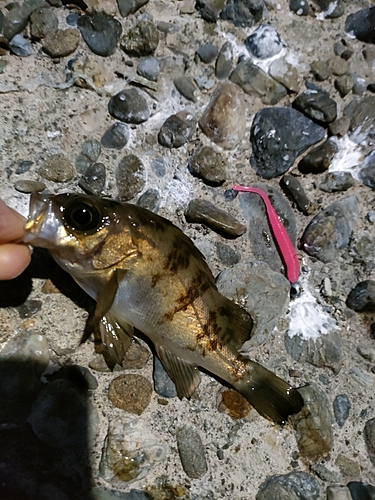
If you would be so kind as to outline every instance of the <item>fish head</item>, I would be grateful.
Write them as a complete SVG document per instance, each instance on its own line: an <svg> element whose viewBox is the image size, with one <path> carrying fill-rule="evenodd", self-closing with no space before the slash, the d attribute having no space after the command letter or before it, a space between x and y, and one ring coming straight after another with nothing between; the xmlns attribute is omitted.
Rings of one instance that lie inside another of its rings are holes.
<svg viewBox="0 0 375 500"><path fill-rule="evenodd" d="M25 227L25 235L22 241L33 246L47 248L58 263L75 276L79 272L91 273L111 268L128 256L136 251L130 232L129 221L120 215L121 205L115 201L83 194L70 193L55 195L32 193L30 201L29 217Z"/></svg>

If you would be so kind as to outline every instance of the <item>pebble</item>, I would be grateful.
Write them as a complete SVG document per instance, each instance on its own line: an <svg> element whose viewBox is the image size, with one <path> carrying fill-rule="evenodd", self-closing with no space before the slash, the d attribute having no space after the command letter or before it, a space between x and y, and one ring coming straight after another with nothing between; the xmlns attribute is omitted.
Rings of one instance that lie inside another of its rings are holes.
<svg viewBox="0 0 375 500"><path fill-rule="evenodd" d="M66 18L66 22L69 26L76 27L77 27L78 20L80 16L79 14L73 12L73 13L68 14Z"/></svg>
<svg viewBox="0 0 375 500"><path fill-rule="evenodd" d="M153 358L153 374L154 388L157 394L162 397L167 398L172 398L177 396L176 386L167 373L159 359L155 355Z"/></svg>
<svg viewBox="0 0 375 500"><path fill-rule="evenodd" d="M332 135L338 135L342 137L346 135L349 130L350 126L350 119L346 116L342 116L338 118L333 122L329 124L329 128Z"/></svg>
<svg viewBox="0 0 375 500"><path fill-rule="evenodd" d="M120 22L114 18L101 13L97 13L92 15L83 15L79 17L77 24L84 40L92 52L100 56L106 57L113 55L116 49L122 33L122 27Z"/></svg>
<svg viewBox="0 0 375 500"><path fill-rule="evenodd" d="M331 70L327 62L325 61L320 60L316 60L311 63L310 67L313 74L317 81L324 81L328 79L331 75Z"/></svg>
<svg viewBox="0 0 375 500"><path fill-rule="evenodd" d="M328 486L327 489L327 500L353 500L352 496L351 496L349 488L345 486Z"/></svg>
<svg viewBox="0 0 375 500"><path fill-rule="evenodd" d="M359 40L366 43L370 43L375 44L375 33L373 28L375 24L375 7L368 7L370 8L365 8L347 16L345 23L345 32L353 36L353 35Z"/></svg>
<svg viewBox="0 0 375 500"><path fill-rule="evenodd" d="M113 405L129 413L140 415L142 414L151 402L152 390L152 385L146 378L140 375L127 373L119 376L112 381L109 387L108 396Z"/></svg>
<svg viewBox="0 0 375 500"><path fill-rule="evenodd" d="M339 453L335 461L335 464L339 469L342 475L347 477L352 478L360 477L361 472L359 463L355 461L350 459L342 453Z"/></svg>
<svg viewBox="0 0 375 500"><path fill-rule="evenodd" d="M31 14L30 19L30 32L33 39L39 40L45 37L49 32L54 31L58 28L58 19L54 12L51 8L44 7L36 10Z"/></svg>
<svg viewBox="0 0 375 500"><path fill-rule="evenodd" d="M105 187L106 181L106 171L104 163L95 163L89 166L88 166L79 182L79 185L86 193L98 196L100 196L103 191Z"/></svg>
<svg viewBox="0 0 375 500"><path fill-rule="evenodd" d="M119 163L116 173L116 183L120 201L128 201L141 192L145 184L145 169L143 164L137 156L131 154L122 158Z"/></svg>
<svg viewBox="0 0 375 500"><path fill-rule="evenodd" d="M291 473L277 476L277 475L272 476L262 483L256 496L256 500L318 500L320 497L320 487L318 481L310 474L303 472L293 472Z"/></svg>
<svg viewBox="0 0 375 500"><path fill-rule="evenodd" d="M188 477L195 479L202 477L208 470L205 451L199 434L193 425L184 425L178 429L176 434L178 450L183 468Z"/></svg>
<svg viewBox="0 0 375 500"><path fill-rule="evenodd" d="M303 398L305 405L299 413L288 418L295 430L299 451L302 456L314 461L328 453L331 449L333 444L332 417L329 407L329 402L326 393L321 390L314 382L308 385L300 388L298 390Z"/></svg>
<svg viewBox="0 0 375 500"><path fill-rule="evenodd" d="M209 104L205 109L199 121L199 125L202 131L209 139L223 148L229 150L234 149L241 141L244 136L246 125L246 107L240 90L233 83L227 82L218 85L212 95Z"/></svg>
<svg viewBox="0 0 375 500"><path fill-rule="evenodd" d="M6 39L10 40L17 34L21 32L26 28L30 14L30 2L25 1L21 4L15 3L11 9L7 13L4 20L3 25L3 34ZM35 8L39 7L36 4Z"/></svg>
<svg viewBox="0 0 375 500"><path fill-rule="evenodd" d="M349 71L349 65L347 61L339 56L338 57L337 55L332 57L327 60L327 63L333 75L337 76L341 76L346 75Z"/></svg>
<svg viewBox="0 0 375 500"><path fill-rule="evenodd" d="M146 20L140 20L124 34L120 45L122 50L128 55L132 57L139 57L153 55L159 43L159 32L153 22Z"/></svg>
<svg viewBox="0 0 375 500"><path fill-rule="evenodd" d="M375 222L375 210L371 210L367 213L366 218L371 224L374 224Z"/></svg>
<svg viewBox="0 0 375 500"><path fill-rule="evenodd" d="M326 91L312 90L308 89L300 94L293 102L293 107L307 116L319 124L326 126L337 118L337 104Z"/></svg>
<svg viewBox="0 0 375 500"><path fill-rule="evenodd" d="M337 474L332 472L328 469L323 464L317 463L316 464L312 464L310 465L310 469L321 479L326 482L336 483L339 482L339 478Z"/></svg>
<svg viewBox="0 0 375 500"><path fill-rule="evenodd" d="M227 2L227 3L222 10L220 16L224 20L226 20L232 23L237 27L252 27L261 20L263 15L264 5L263 0L237 0L235 3L231 2Z"/></svg>
<svg viewBox="0 0 375 500"><path fill-rule="evenodd" d="M364 133L375 126L375 96L365 96L353 99L346 105L343 111L343 115L349 118L350 122L349 129L351 131L357 131L359 134ZM375 6L374 11L375 13Z"/></svg>
<svg viewBox="0 0 375 500"><path fill-rule="evenodd" d="M290 0L289 2L289 6L290 10L297 14L299 16L307 16L309 13L309 8L308 1L306 0Z"/></svg>
<svg viewBox="0 0 375 500"><path fill-rule="evenodd" d="M237 238L246 232L246 226L240 223L237 219L226 212L217 208L211 202L199 199L195 199L190 201L186 210L185 215L187 222L196 223L202 223L225 238L232 239Z"/></svg>
<svg viewBox="0 0 375 500"><path fill-rule="evenodd" d="M259 176L266 179L270 179L283 174L291 167L298 156L311 146L324 139L324 129L293 108L283 107L273 108L264 108L257 112L252 123L250 140L252 144L252 153L250 159L250 163L252 167Z"/></svg>
<svg viewBox="0 0 375 500"><path fill-rule="evenodd" d="M339 251L347 246L349 242L351 234L357 222L359 214L358 199L355 195L350 195L336 202L328 207L313 218L306 228L301 239L300 248L310 255L315 257L323 262L332 262L338 257Z"/></svg>
<svg viewBox="0 0 375 500"><path fill-rule="evenodd" d="M42 301L33 299L29 299L31 300L27 300L22 304L16 308L18 311L19 315L21 319L29 318L34 315L41 309L42 305Z"/></svg>
<svg viewBox="0 0 375 500"><path fill-rule="evenodd" d="M308 215L311 211L311 203L306 194L298 178L292 175L288 175L284 175L280 181L280 186L283 190L285 194L295 202L299 210Z"/></svg>
<svg viewBox="0 0 375 500"><path fill-rule="evenodd" d="M375 311L375 281L371 280L364 280L366 281L359 282L350 292L346 301L347 306L357 312L371 312Z"/></svg>
<svg viewBox="0 0 375 500"><path fill-rule="evenodd" d="M337 423L340 428L343 426L348 417L351 408L351 404L349 399L346 394L341 394L336 396L333 402L333 412Z"/></svg>
<svg viewBox="0 0 375 500"><path fill-rule="evenodd" d="M120 122L116 122L109 127L103 135L101 139L101 144L104 148L111 149L121 150L125 147L129 140L130 134L128 125L124 123Z"/></svg>
<svg viewBox="0 0 375 500"><path fill-rule="evenodd" d="M75 161L75 168L78 173L82 174L89 168L92 163L90 159L84 154L80 153L77 157Z"/></svg>
<svg viewBox="0 0 375 500"><path fill-rule="evenodd" d="M18 165L15 171L16 174L19 175L29 171L30 167L34 164L34 162L29 160L24 160L26 161L21 161Z"/></svg>
<svg viewBox="0 0 375 500"><path fill-rule="evenodd" d="M375 465L375 418L372 418L366 422L364 429L364 438L366 446L367 451L370 459L373 465Z"/></svg>
<svg viewBox="0 0 375 500"><path fill-rule="evenodd" d="M149 1L150 0L117 0L119 11L122 17L126 17L138 11L142 6L146 5Z"/></svg>
<svg viewBox="0 0 375 500"><path fill-rule="evenodd" d="M27 57L32 55L33 54L33 50L32 46L29 41L28 41L23 37L21 35L17 34L11 39L9 43L9 47L12 53L20 57Z"/></svg>
<svg viewBox="0 0 375 500"><path fill-rule="evenodd" d="M152 469L165 460L167 453L167 447L154 435L150 429L145 426L139 418L129 414L124 414L110 421L107 436L104 445L100 465L100 474L104 480L113 485L124 486L124 483L129 483L135 480L143 479Z"/></svg>
<svg viewBox="0 0 375 500"><path fill-rule="evenodd" d="M179 77L174 80L174 84L179 93L185 97L187 99L192 102L197 102L197 100L195 96L195 92L197 89L196 85L194 83L190 78L185 76L180 76L182 77Z"/></svg>
<svg viewBox="0 0 375 500"><path fill-rule="evenodd" d="M238 264L241 259L241 255L239 251L219 241L215 243L217 256L224 266L228 267L232 267L236 264Z"/></svg>
<svg viewBox="0 0 375 500"><path fill-rule="evenodd" d="M353 53L353 51L349 48L347 46L345 39L343 39L340 41L335 43L334 46L334 51L337 56L341 57L346 61L352 57ZM348 69L349 71L349 66Z"/></svg>
<svg viewBox="0 0 375 500"><path fill-rule="evenodd" d="M201 61L206 64L211 64L216 58L218 54L218 49L213 44L209 42L201 46L197 49L196 53Z"/></svg>
<svg viewBox="0 0 375 500"><path fill-rule="evenodd" d="M160 65L159 61L155 56L151 56L141 58L138 64L137 70L137 74L151 81L157 82L159 77L160 69Z"/></svg>
<svg viewBox="0 0 375 500"><path fill-rule="evenodd" d="M73 73L77 73L85 76L92 81L94 85L98 88L103 87L105 79L103 68L95 58L96 57L89 55L91 56L75 58L72 60L71 67ZM75 83L76 86L84 88L89 88L87 82L82 78L78 78Z"/></svg>
<svg viewBox="0 0 375 500"><path fill-rule="evenodd" d="M49 32L45 37L42 42L43 49L50 57L55 58L64 57L69 55L73 53L77 48L79 44L80 39L80 35L78 30L74 28L68 28L65 30L57 29Z"/></svg>
<svg viewBox="0 0 375 500"><path fill-rule="evenodd" d="M150 188L141 195L137 201L137 205L144 208L156 213L159 211L161 200L160 191L154 188Z"/></svg>
<svg viewBox="0 0 375 500"><path fill-rule="evenodd" d="M355 182L350 172L345 172L335 171L337 172L327 173L322 182L318 184L319 189L326 192L334 192L345 191L349 189L350 187L354 186Z"/></svg>
<svg viewBox="0 0 375 500"><path fill-rule="evenodd" d="M130 88L120 92L111 98L108 105L108 112L115 118L126 123L138 124L147 121L150 116L150 112L144 92L136 88Z"/></svg>
<svg viewBox="0 0 375 500"><path fill-rule="evenodd" d="M82 146L81 150L83 154L87 156L91 162L96 162L98 159L101 153L101 145L99 141L95 139L89 139L91 140L86 140L82 145Z"/></svg>
<svg viewBox="0 0 375 500"><path fill-rule="evenodd" d="M358 177L361 182L372 189L375 189L375 152L373 151L360 163Z"/></svg>
<svg viewBox="0 0 375 500"><path fill-rule="evenodd" d="M277 59L270 65L269 72L271 77L282 85L288 90L292 92L299 92L298 73L296 68L289 63L284 59Z"/></svg>
<svg viewBox="0 0 375 500"><path fill-rule="evenodd" d="M221 393L222 400L219 405L218 410L220 412L226 412L231 418L235 420L245 418L249 414L252 409L252 407L248 401L239 393L233 389L227 389Z"/></svg>
<svg viewBox="0 0 375 500"><path fill-rule="evenodd" d="M244 92L254 97L259 97L262 103L268 105L276 105L282 98L286 96L287 92L286 88L275 80L250 60L241 60L234 69L229 78L232 82L240 86Z"/></svg>
<svg viewBox="0 0 375 500"><path fill-rule="evenodd" d="M335 155L338 151L337 145L335 141L331 139L329 139L316 147L310 150L298 164L299 171L305 174L310 174L308 173L317 174L327 172Z"/></svg>
<svg viewBox="0 0 375 500"><path fill-rule="evenodd" d="M245 40L245 46L251 56L262 60L270 58L281 52L282 48L282 44L279 36L275 29L270 24L262 24L250 35Z"/></svg>
<svg viewBox="0 0 375 500"><path fill-rule="evenodd" d="M44 183L36 181L28 180L19 180L21 181L16 181L14 185L15 189L19 192L27 194L31 194L35 192L42 192L45 188L46 190L46 186Z"/></svg>
<svg viewBox="0 0 375 500"><path fill-rule="evenodd" d="M253 348L262 344L268 340L280 318L286 309L289 301L290 284L287 279L278 272L273 271L270 267L271 262L269 259L268 263L260 261L248 262L242 262L228 269L222 271L216 279L216 284L220 293L234 301L240 305L251 314L255 323L255 327L250 340L243 345L241 350L248 352Z"/></svg>
<svg viewBox="0 0 375 500"><path fill-rule="evenodd" d="M188 111L180 111L172 115L163 123L158 135L158 140L161 145L168 148L178 148L190 141L196 129L197 122L193 114Z"/></svg>
<svg viewBox="0 0 375 500"><path fill-rule="evenodd" d="M359 481L353 481L348 483L348 487L350 494L349 500L375 500L375 486L370 484Z"/></svg>
<svg viewBox="0 0 375 500"><path fill-rule="evenodd" d="M189 160L189 168L192 175L201 179L208 185L213 186L220 186L226 181L226 169L222 155L209 146L204 146L192 155Z"/></svg>
<svg viewBox="0 0 375 500"><path fill-rule="evenodd" d="M336 89L339 93L342 98L349 94L352 89L353 89L354 83L352 75L348 74L350 75L344 75L334 80L334 85Z"/></svg>
<svg viewBox="0 0 375 500"><path fill-rule="evenodd" d="M39 170L40 175L46 179L50 181L57 182L68 182L73 178L74 174L74 169L70 161L62 154L55 154L48 156L43 165Z"/></svg>
<svg viewBox="0 0 375 500"><path fill-rule="evenodd" d="M158 178L163 178L166 174L166 163L163 157L159 157L152 160L151 167L155 174Z"/></svg>
<svg viewBox="0 0 375 500"><path fill-rule="evenodd" d="M233 44L227 40L221 48L216 61L215 68L215 73L216 77L220 80L224 80L228 78L233 68L234 54Z"/></svg>

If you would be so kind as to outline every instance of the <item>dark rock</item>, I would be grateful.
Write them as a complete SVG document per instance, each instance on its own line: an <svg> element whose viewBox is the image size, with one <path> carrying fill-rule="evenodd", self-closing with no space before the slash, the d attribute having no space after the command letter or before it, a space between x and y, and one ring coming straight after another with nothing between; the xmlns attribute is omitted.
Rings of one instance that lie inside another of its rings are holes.
<svg viewBox="0 0 375 500"><path fill-rule="evenodd" d="M350 119L346 116L342 116L338 118L333 122L329 124L329 128L332 135L339 135L339 136L343 137L348 133L350 125Z"/></svg>
<svg viewBox="0 0 375 500"><path fill-rule="evenodd" d="M269 477L265 482L261 484L258 492L256 496L256 500L317 500L320 496L320 486L316 479L310 474L303 472L294 472L284 475Z"/></svg>
<svg viewBox="0 0 375 500"><path fill-rule="evenodd" d="M334 45L334 51L337 56L341 57L345 60L347 61L353 55L353 51L347 47L345 40L341 40L343 41L336 42Z"/></svg>
<svg viewBox="0 0 375 500"><path fill-rule="evenodd" d="M50 57L55 58L68 56L76 50L79 44L80 39L80 35L78 30L74 28L69 28L65 30L56 29L58 30L50 31L44 38L42 43L43 49Z"/></svg>
<svg viewBox="0 0 375 500"><path fill-rule="evenodd" d="M285 87L280 84L250 60L241 60L229 77L232 82L240 86L244 92L252 96L255 96L260 98L263 104L275 104L287 94Z"/></svg>
<svg viewBox="0 0 375 500"><path fill-rule="evenodd" d="M287 196L293 200L301 212L308 214L311 207L311 204L300 182L297 177L290 175L284 175L280 181L280 185L283 190Z"/></svg>
<svg viewBox="0 0 375 500"><path fill-rule="evenodd" d="M20 162L18 166L15 171L16 174L19 175L29 171L30 167L34 164L34 162L29 160L25 160L25 161Z"/></svg>
<svg viewBox="0 0 375 500"><path fill-rule="evenodd" d="M308 2L307 0L290 0L289 2L289 6L290 10L294 12L298 15L300 16L304 16L308 15L309 11L309 7Z"/></svg>
<svg viewBox="0 0 375 500"><path fill-rule="evenodd" d="M8 40L11 40L14 36L22 31L26 28L28 21L30 13L29 9L22 5L16 4L7 14L4 21L3 32L4 37Z"/></svg>
<svg viewBox="0 0 375 500"><path fill-rule="evenodd" d="M272 57L281 52L282 48L282 44L279 36L275 29L271 25L263 24L257 28L254 32L245 39L245 45L249 53L254 57L261 59L267 59Z"/></svg>
<svg viewBox="0 0 375 500"><path fill-rule="evenodd" d="M117 0L119 11L122 17L126 17L132 14L133 14L143 6L147 4L149 0Z"/></svg>
<svg viewBox="0 0 375 500"><path fill-rule="evenodd" d="M194 83L190 78L184 76L180 76L182 77L179 77L174 80L174 84L176 87L179 93L185 97L187 99L193 102L196 102L197 100L194 94L194 93L197 89L196 85Z"/></svg>
<svg viewBox="0 0 375 500"><path fill-rule="evenodd" d="M324 18L335 18L340 17L344 14L345 10L345 5L342 0L314 0L314 3L320 7L324 14Z"/></svg>
<svg viewBox="0 0 375 500"><path fill-rule="evenodd" d="M263 0L227 0L226 4L222 10L220 16L223 19L231 22L238 27L251 27L253 26L262 19L264 4Z"/></svg>
<svg viewBox="0 0 375 500"><path fill-rule="evenodd" d="M346 191L355 184L355 182L350 172L344 172L336 171L338 172L327 173L326 177L323 180L318 186L320 190L327 192Z"/></svg>
<svg viewBox="0 0 375 500"><path fill-rule="evenodd" d="M202 200L197 199L190 201L185 213L186 221L194 223L200 223L204 224L214 231L226 238L232 239L240 236L246 232L246 227L233 217L226 212L215 207L212 203Z"/></svg>
<svg viewBox="0 0 375 500"><path fill-rule="evenodd" d="M215 243L217 255L220 260L224 265L224 266L229 267L233 266L238 263L241 259L241 254L240 252L221 242L217 242Z"/></svg>
<svg viewBox="0 0 375 500"><path fill-rule="evenodd" d="M22 193L29 194L36 192L42 192L45 188L46 190L46 186L44 183L30 180L21 180L15 182L14 186L17 191Z"/></svg>
<svg viewBox="0 0 375 500"><path fill-rule="evenodd" d="M364 438L368 454L371 461L374 466L375 462L375 418L372 418L366 422L364 429Z"/></svg>
<svg viewBox="0 0 375 500"><path fill-rule="evenodd" d="M197 0L195 4L195 8L197 9L201 16L206 22L211 23L216 23L220 12L220 10L218 10L213 2L201 0ZM212 7L211 7L210 3L213 3Z"/></svg>
<svg viewBox="0 0 375 500"><path fill-rule="evenodd" d="M104 134L101 139L101 144L104 148L120 150L128 143L130 134L128 125L124 123L120 122L116 122L109 127Z"/></svg>
<svg viewBox="0 0 375 500"><path fill-rule="evenodd" d="M275 108L263 108L255 115L251 129L252 154L250 160L251 165L259 176L268 179L281 175L287 171L293 164L297 157L312 145L320 141L324 138L324 129L310 120L297 110L290 108Z"/></svg>
<svg viewBox="0 0 375 500"><path fill-rule="evenodd" d="M338 201L331 205L314 217L305 230L301 239L300 248L323 262L331 262L336 259L341 249L348 245L352 231L357 223L359 212L358 199L354 194Z"/></svg>
<svg viewBox="0 0 375 500"><path fill-rule="evenodd" d="M195 427L188 425L184 425L176 432L178 450L183 468L188 477L195 479L199 478L205 474L208 470L205 451L199 434L195 428Z"/></svg>
<svg viewBox="0 0 375 500"><path fill-rule="evenodd" d="M32 45L25 38L18 34L17 34L10 40L9 45L9 47L12 53L20 57L27 57L31 55L32 55L33 51Z"/></svg>
<svg viewBox="0 0 375 500"><path fill-rule="evenodd" d="M111 383L109 387L108 396L113 405L129 413L141 415L150 403L152 394L152 385L146 378L140 375L127 373L116 377Z"/></svg>
<svg viewBox="0 0 375 500"><path fill-rule="evenodd" d="M222 47L217 58L215 68L215 74L218 79L221 80L228 78L232 70L233 65L234 55L233 46L231 42L227 41Z"/></svg>
<svg viewBox="0 0 375 500"><path fill-rule="evenodd" d="M79 29L86 43L92 52L98 55L105 57L114 54L122 32L122 27L120 22L114 18L101 13L96 14L80 16L77 23Z"/></svg>
<svg viewBox="0 0 375 500"><path fill-rule="evenodd" d="M333 412L337 423L340 428L343 426L349 415L351 407L350 401L346 394L341 394L336 396L333 402Z"/></svg>
<svg viewBox="0 0 375 500"><path fill-rule="evenodd" d="M349 482L347 486L350 492L351 498L353 500L375 500L375 486L370 484L359 481L353 481Z"/></svg>
<svg viewBox="0 0 375 500"><path fill-rule="evenodd" d="M370 7L358 11L348 16L345 22L345 30L348 34L353 35L359 40L363 42L375 44L375 7Z"/></svg>
<svg viewBox="0 0 375 500"><path fill-rule="evenodd" d="M75 167L77 172L81 174L83 174L92 163L92 161L87 156L82 153L80 153L77 157L75 161Z"/></svg>
<svg viewBox="0 0 375 500"><path fill-rule="evenodd" d="M73 178L74 174L74 170L72 165L68 159L62 154L53 154L48 157L39 171L40 175L46 179L55 182L68 182Z"/></svg>
<svg viewBox="0 0 375 500"><path fill-rule="evenodd" d="M241 92L233 83L227 82L218 85L211 98L199 121L199 126L203 132L209 139L225 149L234 149L240 142L244 135L246 127L246 109Z"/></svg>
<svg viewBox="0 0 375 500"><path fill-rule="evenodd" d="M145 182L145 168L141 161L137 156L131 154L122 158L122 159L119 163L116 174L116 182L120 201L127 201L134 197L144 188Z"/></svg>
<svg viewBox="0 0 375 500"><path fill-rule="evenodd" d="M69 26L76 27L77 27L78 20L80 16L79 14L73 12L73 13L68 14L68 15L66 18L66 22Z"/></svg>
<svg viewBox="0 0 375 500"><path fill-rule="evenodd" d="M218 49L211 43L207 43L202 46L198 48L196 52L201 61L206 64L211 64L216 58L218 54Z"/></svg>
<svg viewBox="0 0 375 500"><path fill-rule="evenodd" d="M151 81L157 82L159 76L160 70L160 65L159 61L155 56L151 56L141 58L138 64L137 70L137 74L144 77Z"/></svg>
<svg viewBox="0 0 375 500"><path fill-rule="evenodd" d="M299 111L300 111L313 120L324 126L334 121L337 117L337 104L329 95L329 94L323 91L316 91L308 89L300 94L293 102L293 107Z"/></svg>
<svg viewBox="0 0 375 500"><path fill-rule="evenodd" d="M359 166L359 170L358 177L361 182L367 186L375 190L375 153L373 150L361 163Z"/></svg>
<svg viewBox="0 0 375 500"><path fill-rule="evenodd" d="M54 31L58 29L58 19L54 12L51 8L42 8L36 10L31 14L30 21L30 30L32 38L39 40L45 37L49 32Z"/></svg>
<svg viewBox="0 0 375 500"><path fill-rule="evenodd" d="M79 185L86 193L95 195L100 196L105 187L106 177L106 172L105 167L103 163L94 163L87 168L83 176L79 182Z"/></svg>
<svg viewBox="0 0 375 500"><path fill-rule="evenodd" d="M159 157L157 158L156 158L152 161L151 166L156 176L160 178L164 177L166 173L166 168L165 161L163 157Z"/></svg>
<svg viewBox="0 0 375 500"><path fill-rule="evenodd" d="M181 111L171 116L163 123L158 135L158 140L161 145L170 148L179 148L188 142L192 137L196 129L197 122L193 114L187 111Z"/></svg>
<svg viewBox="0 0 375 500"><path fill-rule="evenodd" d="M136 204L153 212L156 213L158 212L160 205L160 193L157 189L153 188L150 188L141 195Z"/></svg>
<svg viewBox="0 0 375 500"><path fill-rule="evenodd" d="M154 388L158 395L162 397L169 398L177 397L177 393L175 385L168 375L159 359L154 355L154 368L153 372Z"/></svg>
<svg viewBox="0 0 375 500"><path fill-rule="evenodd" d="M350 118L350 131L358 131L358 133L369 133L374 134L375 130L375 96L366 96L360 97L354 99L345 106L343 113L344 116Z"/></svg>
<svg viewBox="0 0 375 500"><path fill-rule="evenodd" d="M212 148L208 146L203 146L200 150L194 153L189 160L189 168L192 174L193 175L203 180L207 184L213 186L219 186L225 182L226 178L226 171L223 157Z"/></svg>
<svg viewBox="0 0 375 500"><path fill-rule="evenodd" d="M357 312L370 312L375 311L375 281L371 280L366 280L357 284L353 290L351 290L346 302L347 306Z"/></svg>
<svg viewBox="0 0 375 500"><path fill-rule="evenodd" d="M153 55L159 43L159 33L155 25L150 21L143 20L139 21L125 33L121 41L121 49L127 54L132 57L139 57Z"/></svg>
<svg viewBox="0 0 375 500"><path fill-rule="evenodd" d="M123 122L137 124L142 123L148 120L150 113L147 101L143 92L136 88L129 88L120 92L111 98L108 105L108 111L113 117Z"/></svg>
<svg viewBox="0 0 375 500"><path fill-rule="evenodd" d="M39 300L28 300L18 307L17 308L19 314L21 319L29 318L35 314L40 310L42 306L42 302Z"/></svg>
<svg viewBox="0 0 375 500"><path fill-rule="evenodd" d="M328 140L316 147L310 150L303 159L299 162L298 167L300 171L305 174L311 173L316 174L324 172L328 170L333 158L337 152L338 148L336 144L333 140L328 139Z"/></svg>

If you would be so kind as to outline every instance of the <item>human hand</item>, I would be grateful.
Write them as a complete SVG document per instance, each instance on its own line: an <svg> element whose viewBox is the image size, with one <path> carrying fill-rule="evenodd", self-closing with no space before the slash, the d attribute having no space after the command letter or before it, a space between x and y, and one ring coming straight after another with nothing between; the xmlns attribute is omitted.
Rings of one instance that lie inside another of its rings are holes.
<svg viewBox="0 0 375 500"><path fill-rule="evenodd" d="M26 244L19 243L24 233L24 228L25 219L19 214L8 206L0 199L0 280L8 280L17 277L29 264L31 257L30 249Z"/></svg>

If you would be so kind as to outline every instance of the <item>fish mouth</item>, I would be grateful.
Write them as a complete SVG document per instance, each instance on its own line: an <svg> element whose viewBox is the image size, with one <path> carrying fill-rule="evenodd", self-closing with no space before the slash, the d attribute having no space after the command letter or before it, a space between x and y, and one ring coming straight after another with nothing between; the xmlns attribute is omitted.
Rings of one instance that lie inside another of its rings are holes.
<svg viewBox="0 0 375 500"><path fill-rule="evenodd" d="M55 214L56 210L53 205L52 196L38 193L33 193L30 198L29 213L28 220L24 227L25 233L22 241L30 245L47 248L52 248L55 244L58 230L61 225L61 222Z"/></svg>

